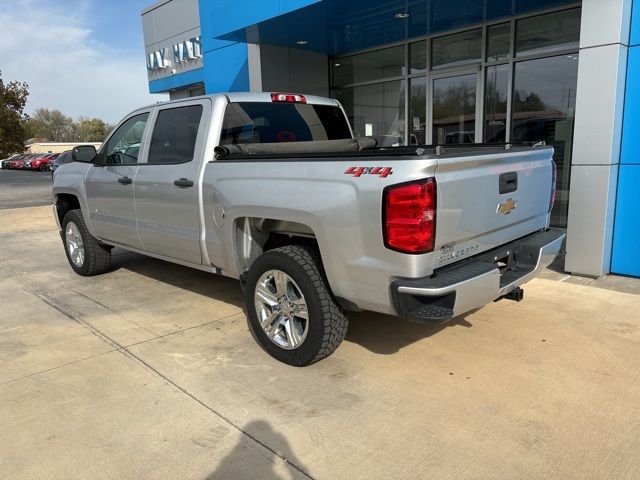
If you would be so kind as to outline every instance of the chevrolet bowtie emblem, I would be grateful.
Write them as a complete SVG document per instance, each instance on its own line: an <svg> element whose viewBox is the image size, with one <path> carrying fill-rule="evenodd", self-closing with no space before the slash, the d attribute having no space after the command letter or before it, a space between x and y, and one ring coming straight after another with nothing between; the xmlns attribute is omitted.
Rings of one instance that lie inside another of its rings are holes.
<svg viewBox="0 0 640 480"><path fill-rule="evenodd" d="M511 213L517 206L517 201L512 200L514 199L509 198L508 200L504 202L499 204L497 207L496 213L504 215L507 215Z"/></svg>

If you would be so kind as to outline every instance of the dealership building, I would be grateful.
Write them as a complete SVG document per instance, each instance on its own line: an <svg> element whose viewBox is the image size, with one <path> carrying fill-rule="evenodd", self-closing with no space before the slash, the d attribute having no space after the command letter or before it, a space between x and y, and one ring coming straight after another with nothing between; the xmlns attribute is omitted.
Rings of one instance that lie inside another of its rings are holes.
<svg viewBox="0 0 640 480"><path fill-rule="evenodd" d="M336 98L343 104L357 136L375 136L383 145L545 141L554 147L558 176L558 191L551 224L567 229L566 271L591 277L612 273L640 277L640 218L640 0L357 0L162 0L141 12L150 92L169 94L172 99L229 91L272 91L314 94Z"/></svg>

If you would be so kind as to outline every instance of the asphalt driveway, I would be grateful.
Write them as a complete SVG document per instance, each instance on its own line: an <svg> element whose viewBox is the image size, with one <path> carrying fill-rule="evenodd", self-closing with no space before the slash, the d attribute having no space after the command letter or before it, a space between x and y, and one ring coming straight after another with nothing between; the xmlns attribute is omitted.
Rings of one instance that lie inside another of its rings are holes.
<svg viewBox="0 0 640 480"><path fill-rule="evenodd" d="M14 170L0 169L0 210L6 209L17 208L52 204L52 181L51 172L45 172L25 170Z"/></svg>

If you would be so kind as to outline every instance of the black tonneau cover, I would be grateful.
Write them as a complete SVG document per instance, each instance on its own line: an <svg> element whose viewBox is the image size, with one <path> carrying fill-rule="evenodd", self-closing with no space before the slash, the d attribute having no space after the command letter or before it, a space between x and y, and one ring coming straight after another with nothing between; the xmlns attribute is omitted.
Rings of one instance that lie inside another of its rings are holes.
<svg viewBox="0 0 640 480"><path fill-rule="evenodd" d="M276 155L299 154L340 153L370 149L377 147L377 142L374 138L366 138L314 141L289 142L273 143L259 143L239 144L221 145L216 147L215 152L218 156L241 155Z"/></svg>
<svg viewBox="0 0 640 480"><path fill-rule="evenodd" d="M222 145L215 147L216 158L222 160L255 160L260 159L269 160L273 159L326 158L334 157L338 154L345 157L380 156L446 156L475 155L486 154L490 152L519 151L536 148L546 148L544 141L536 144L465 144L440 146L436 145L421 145L386 147L378 147L375 139L366 137L355 139L273 143L258 143Z"/></svg>

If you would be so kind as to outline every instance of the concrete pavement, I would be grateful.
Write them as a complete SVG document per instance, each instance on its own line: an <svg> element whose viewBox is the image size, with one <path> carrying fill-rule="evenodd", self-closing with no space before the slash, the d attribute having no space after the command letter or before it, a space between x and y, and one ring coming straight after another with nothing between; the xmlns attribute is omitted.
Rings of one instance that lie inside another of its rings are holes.
<svg viewBox="0 0 640 480"><path fill-rule="evenodd" d="M0 211L0 470L5 478L23 478L366 479L555 478L635 479L640 469L640 296L540 278L527 285L524 303L497 302L445 327L423 326L372 313L351 314L348 338L333 356L308 368L296 369L274 361L259 349L248 333L237 282L129 253L116 251L114 271L88 279L76 276L69 267L48 206Z"/></svg>

